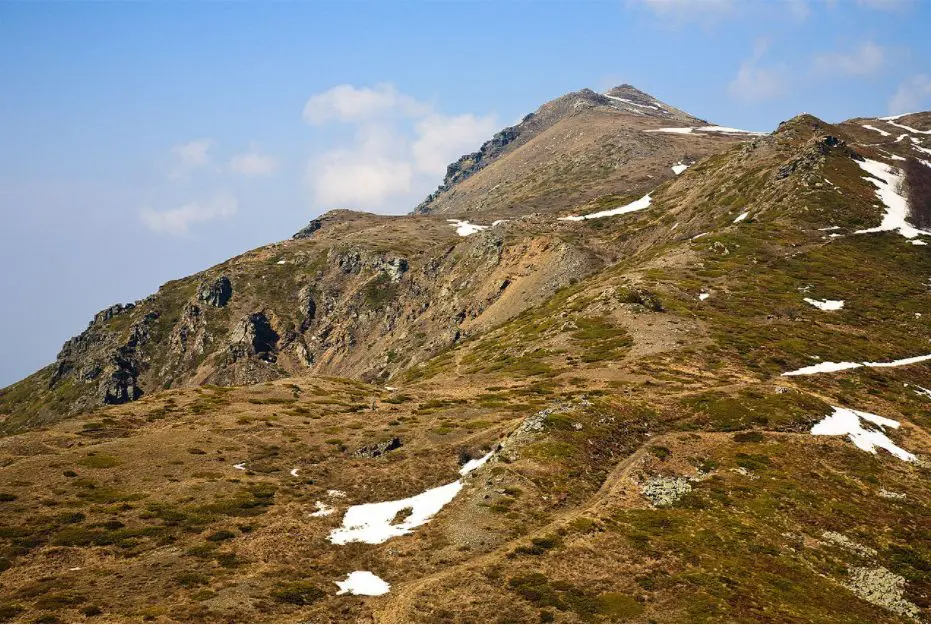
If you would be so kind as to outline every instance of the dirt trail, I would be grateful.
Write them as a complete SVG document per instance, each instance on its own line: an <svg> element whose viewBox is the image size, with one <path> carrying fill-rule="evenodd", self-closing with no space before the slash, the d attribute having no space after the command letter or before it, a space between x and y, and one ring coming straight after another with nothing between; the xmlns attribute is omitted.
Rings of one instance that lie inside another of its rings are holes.
<svg viewBox="0 0 931 625"><path fill-rule="evenodd" d="M527 541L527 536L522 536L505 543L490 551L475 558L398 587L393 590L385 605L374 611L374 621L384 623L400 623L411 622L407 615L418 595L429 586L445 578L458 575L462 570L484 566L490 563ZM546 525L534 530L532 534L542 534L555 529L573 518L591 511L600 505L618 483L628 478L638 463L648 453L648 448L680 433L670 433L653 437L642 444L636 451L616 465L597 492L583 505L558 515Z"/></svg>

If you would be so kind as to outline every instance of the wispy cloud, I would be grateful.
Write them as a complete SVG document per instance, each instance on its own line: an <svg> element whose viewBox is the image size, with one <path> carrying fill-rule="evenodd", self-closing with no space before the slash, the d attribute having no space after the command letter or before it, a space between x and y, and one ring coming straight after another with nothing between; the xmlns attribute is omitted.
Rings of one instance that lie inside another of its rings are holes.
<svg viewBox="0 0 931 625"><path fill-rule="evenodd" d="M736 76L729 85L729 91L734 98L748 102L755 102L773 99L783 95L788 91L790 81L788 67L782 63L766 67L760 64L768 49L770 44L767 39L759 39L755 42L754 51L751 57L742 63Z"/></svg>
<svg viewBox="0 0 931 625"><path fill-rule="evenodd" d="M883 68L886 62L886 53L884 49L875 43L867 41L857 48L848 52L832 52L815 55L813 59L813 68L816 73L821 75L866 76L874 74Z"/></svg>
<svg viewBox="0 0 931 625"><path fill-rule="evenodd" d="M450 117L438 114L432 114L416 123L416 139L410 148L416 168L425 173L440 176L444 174L449 163L460 156L477 150L482 140L490 137L496 129L496 120L494 116L479 117L469 114Z"/></svg>
<svg viewBox="0 0 931 625"><path fill-rule="evenodd" d="M356 127L355 137L346 148L328 151L309 160L305 172L305 181L312 191L315 204L320 208L355 208L367 210L409 210L438 184L448 164L463 154L477 150L483 141L491 136L498 126L495 115L479 116L468 114L450 116L439 112L431 105L399 92L393 85L382 83L372 87L340 86L311 97L304 108L303 118L314 126L334 122L353 123Z"/></svg>
<svg viewBox="0 0 931 625"><path fill-rule="evenodd" d="M225 193L219 193L212 198L203 202L193 202L174 208L159 211L150 209L143 209L139 216L143 224L151 230L155 232L178 236L189 235L191 225L230 217L236 213L238 206L237 198Z"/></svg>
<svg viewBox="0 0 931 625"><path fill-rule="evenodd" d="M212 157L210 153L211 149L216 145L216 141L209 138L202 138L175 145L169 150L170 154L174 160L174 168L172 172L173 177L182 176L194 170L212 165Z"/></svg>
<svg viewBox="0 0 931 625"><path fill-rule="evenodd" d="M397 115L409 117L418 117L429 113L431 109L430 105L398 92L395 86L389 83L380 83L372 87L359 88L345 84L334 87L322 93L312 96L307 102L303 110L303 119L314 125L320 125L331 121L350 122L364 122L383 115Z"/></svg>
<svg viewBox="0 0 931 625"><path fill-rule="evenodd" d="M228 167L230 171L248 177L258 177L270 175L276 171L278 167L278 160L269 155L262 154L256 151L251 151L233 156L230 160Z"/></svg>
<svg viewBox="0 0 931 625"><path fill-rule="evenodd" d="M891 98L888 104L889 114L896 114L917 111L925 107L925 104L931 101L931 77L926 74L917 74L901 82L897 90Z"/></svg>

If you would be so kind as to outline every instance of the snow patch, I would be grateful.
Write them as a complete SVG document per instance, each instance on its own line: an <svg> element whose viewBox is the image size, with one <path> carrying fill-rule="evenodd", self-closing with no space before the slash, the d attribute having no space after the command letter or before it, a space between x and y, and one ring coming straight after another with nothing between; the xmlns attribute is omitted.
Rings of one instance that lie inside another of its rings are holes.
<svg viewBox="0 0 931 625"><path fill-rule="evenodd" d="M340 589L337 595L349 594L354 595L377 596L383 595L389 592L390 588L389 584L369 571L355 571L349 574L345 580L334 582Z"/></svg>
<svg viewBox="0 0 931 625"><path fill-rule="evenodd" d="M864 362L863 364L868 367L881 368L905 366L931 360L931 354L927 355L924 355L902 359L889 362Z"/></svg>
<svg viewBox="0 0 931 625"><path fill-rule="evenodd" d="M297 468L292 468L290 471L290 475L293 477L298 477L299 469Z"/></svg>
<svg viewBox="0 0 931 625"><path fill-rule="evenodd" d="M827 373L862 367L862 363L846 362L822 362L815 365L805 367L789 372L783 373L782 376L793 376L810 375L820 373Z"/></svg>
<svg viewBox="0 0 931 625"><path fill-rule="evenodd" d="M865 159L856 163L870 175L870 179L879 187L875 194L887 208L880 225L873 228L855 231L855 234L860 234L891 231L897 231L906 238L912 239L920 235L927 235L931 236L931 232L920 230L907 223L908 209L906 198L899 194L898 190L902 185L904 176L894 172L892 167L881 162Z"/></svg>
<svg viewBox="0 0 931 625"><path fill-rule="evenodd" d="M690 166L686 164L678 163L670 167L676 176L681 175L685 170Z"/></svg>
<svg viewBox="0 0 931 625"><path fill-rule="evenodd" d="M310 514L310 516L315 517L324 517L329 515L335 512L335 508L332 507L323 502L317 501L315 503L316 511Z"/></svg>
<svg viewBox="0 0 931 625"><path fill-rule="evenodd" d="M408 534L415 528L427 523L444 507L456 497L463 487L463 481L460 479L408 498L397 500L351 506L345 513L341 527L330 532L329 539L331 543L340 545L352 542L363 542L369 544L380 544L394 537ZM491 453L473 462L471 467L463 466L460 470L460 475L466 475L486 462L491 457ZM393 523L400 513L406 513L399 522Z"/></svg>
<svg viewBox="0 0 931 625"><path fill-rule="evenodd" d="M711 294L707 292L703 292L698 295L698 300L703 301L709 298Z"/></svg>
<svg viewBox="0 0 931 625"><path fill-rule="evenodd" d="M887 120L890 125L897 127L912 133L926 135L931 135L931 130L924 131L916 129L906 125L902 124L896 122L891 120Z"/></svg>
<svg viewBox="0 0 931 625"><path fill-rule="evenodd" d="M645 132L659 132L677 134L691 134L693 131L732 134L764 135L768 133L765 133L745 130L729 127L718 126L710 125L712 126L694 127L668 127L656 129L650 129Z"/></svg>
<svg viewBox="0 0 931 625"><path fill-rule="evenodd" d="M750 211L746 211L737 216L734 220L733 223L738 223L742 221L748 217Z"/></svg>
<svg viewBox="0 0 931 625"><path fill-rule="evenodd" d="M860 449L875 454L877 448L885 449L899 459L909 462L917 460L915 456L894 444L883 432L883 428L889 427L895 429L899 427L899 422L869 413L845 408L832 406L834 412L813 426L811 433L815 435L827 435L840 436L845 435ZM876 425L880 429L864 428L863 421Z"/></svg>
<svg viewBox="0 0 931 625"><path fill-rule="evenodd" d="M931 354L884 362L824 362L811 366L788 372L781 374L784 376L789 376L808 375L817 373L832 372L862 367L879 368L884 368L904 366L915 364L931 360Z"/></svg>
<svg viewBox="0 0 931 625"><path fill-rule="evenodd" d="M888 132L870 125L865 124L861 127L872 130L879 133L883 136L889 136L892 134Z"/></svg>
<svg viewBox="0 0 931 625"><path fill-rule="evenodd" d="M473 224L466 220L447 219L447 222L451 223L456 229L457 234L462 237L469 236L480 231L488 228L488 226Z"/></svg>
<svg viewBox="0 0 931 625"><path fill-rule="evenodd" d="M833 311L842 309L844 306L844 300L817 300L809 298L804 298L805 302L821 310L828 311Z"/></svg>
<svg viewBox="0 0 931 625"><path fill-rule="evenodd" d="M234 463L233 468L238 470L245 471L246 469L246 463L244 462L242 463L235 464Z"/></svg>
<svg viewBox="0 0 931 625"><path fill-rule="evenodd" d="M621 207L616 208L580 216L569 216L557 218L560 221L571 221L576 222L590 219L594 219L615 216L645 209L651 205L651 194L647 194L641 198Z"/></svg>
<svg viewBox="0 0 931 625"><path fill-rule="evenodd" d="M464 476L485 464L490 459L494 452L494 449L480 458L468 460L460 469L459 474Z"/></svg>

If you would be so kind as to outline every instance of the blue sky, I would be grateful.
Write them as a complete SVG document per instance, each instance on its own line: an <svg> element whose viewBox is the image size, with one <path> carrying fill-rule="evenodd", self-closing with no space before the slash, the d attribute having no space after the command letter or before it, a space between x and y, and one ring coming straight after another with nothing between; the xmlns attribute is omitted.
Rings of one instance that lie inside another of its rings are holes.
<svg viewBox="0 0 931 625"><path fill-rule="evenodd" d="M673 105L720 124L763 131L804 110L830 121L931 108L931 3L914 0L704 0L619 0L598 2L0 2L0 291L5 305L0 310L0 387L52 362L63 341L81 331L94 313L110 304L143 298L168 280L190 274L242 252L287 237L319 213L334 207L405 213L438 184L447 163L551 98L586 86L600 91L626 81Z"/></svg>

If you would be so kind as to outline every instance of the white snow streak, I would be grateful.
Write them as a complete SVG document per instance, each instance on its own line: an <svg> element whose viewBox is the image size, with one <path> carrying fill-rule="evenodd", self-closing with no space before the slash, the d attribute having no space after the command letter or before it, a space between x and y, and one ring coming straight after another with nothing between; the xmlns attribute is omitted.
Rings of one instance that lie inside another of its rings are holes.
<svg viewBox="0 0 931 625"><path fill-rule="evenodd" d="M907 358L889 362L864 362L863 364L868 367L879 368L883 368L903 366L920 363L931 360L931 354L925 355Z"/></svg>
<svg viewBox="0 0 931 625"><path fill-rule="evenodd" d="M641 198L621 207L616 208L580 216L569 216L557 218L560 221L572 221L576 222L590 219L594 219L615 216L645 209L651 205L651 194L647 194Z"/></svg>
<svg viewBox="0 0 931 625"><path fill-rule="evenodd" d="M670 167L677 176L684 172L684 171L690 166L686 164L678 163Z"/></svg>
<svg viewBox="0 0 931 625"><path fill-rule="evenodd" d="M699 294L698 298L700 301L704 301L710 297L710 293L706 292L703 292Z"/></svg>
<svg viewBox="0 0 931 625"><path fill-rule="evenodd" d="M240 464L235 464L234 463L233 468L238 470L245 471L246 469L246 463L238 463Z"/></svg>
<svg viewBox="0 0 931 625"><path fill-rule="evenodd" d="M768 133L743 130L731 127L713 126L693 127L668 127L656 129L650 129L645 132L659 132L677 134L691 134L693 131L732 134L764 135Z"/></svg>
<svg viewBox="0 0 931 625"><path fill-rule="evenodd" d="M870 125L865 124L861 127L872 130L879 133L883 136L889 136L892 134L888 132Z"/></svg>
<svg viewBox="0 0 931 625"><path fill-rule="evenodd" d="M299 468L292 468L290 471L290 475L293 477L298 477Z"/></svg>
<svg viewBox="0 0 931 625"><path fill-rule="evenodd" d="M814 435L845 435L860 449L875 454L877 447L885 449L903 461L912 461L917 460L915 456L894 444L883 432L883 428L888 427L895 429L899 427L899 422L869 413L840 407L832 406L834 412L815 425L810 432ZM876 425L880 429L864 428L862 420Z"/></svg>
<svg viewBox="0 0 931 625"><path fill-rule="evenodd" d="M898 190L903 182L903 176L894 172L892 167L881 162L865 159L856 163L870 175L870 180L879 187L876 194L886 207L886 212L880 225L873 228L856 231L855 234L860 234L891 231L897 231L906 238L912 239L920 235L931 235L931 232L920 230L907 223L908 209L906 198L899 194Z"/></svg>
<svg viewBox="0 0 931 625"><path fill-rule="evenodd" d="M931 135L931 130L927 130L925 131L916 129L906 125L897 123L897 122L891 120L887 120L890 125L895 126L902 129L912 133L926 135Z"/></svg>
<svg viewBox="0 0 931 625"><path fill-rule="evenodd" d="M733 222L735 224L740 222L747 218L749 214L749 211L742 213L735 218Z"/></svg>
<svg viewBox="0 0 931 625"><path fill-rule="evenodd" d="M464 476L478 468L484 464L490 459L494 452L494 449L482 457L476 459L472 459L466 462L460 469L459 474Z"/></svg>
<svg viewBox="0 0 931 625"><path fill-rule="evenodd" d="M844 300L817 300L809 298L804 298L805 302L821 310L828 311L833 311L842 309L844 305Z"/></svg>
<svg viewBox="0 0 931 625"><path fill-rule="evenodd" d="M341 589L336 595L342 595L347 593L353 595L378 596L388 593L391 585L369 571L354 571L348 575L345 580L333 582Z"/></svg>
<svg viewBox="0 0 931 625"><path fill-rule="evenodd" d="M931 354L884 362L824 362L811 366L788 372L781 374L784 376L789 376L808 375L818 373L832 372L862 367L879 368L886 368L904 366L915 364L931 360Z"/></svg>

